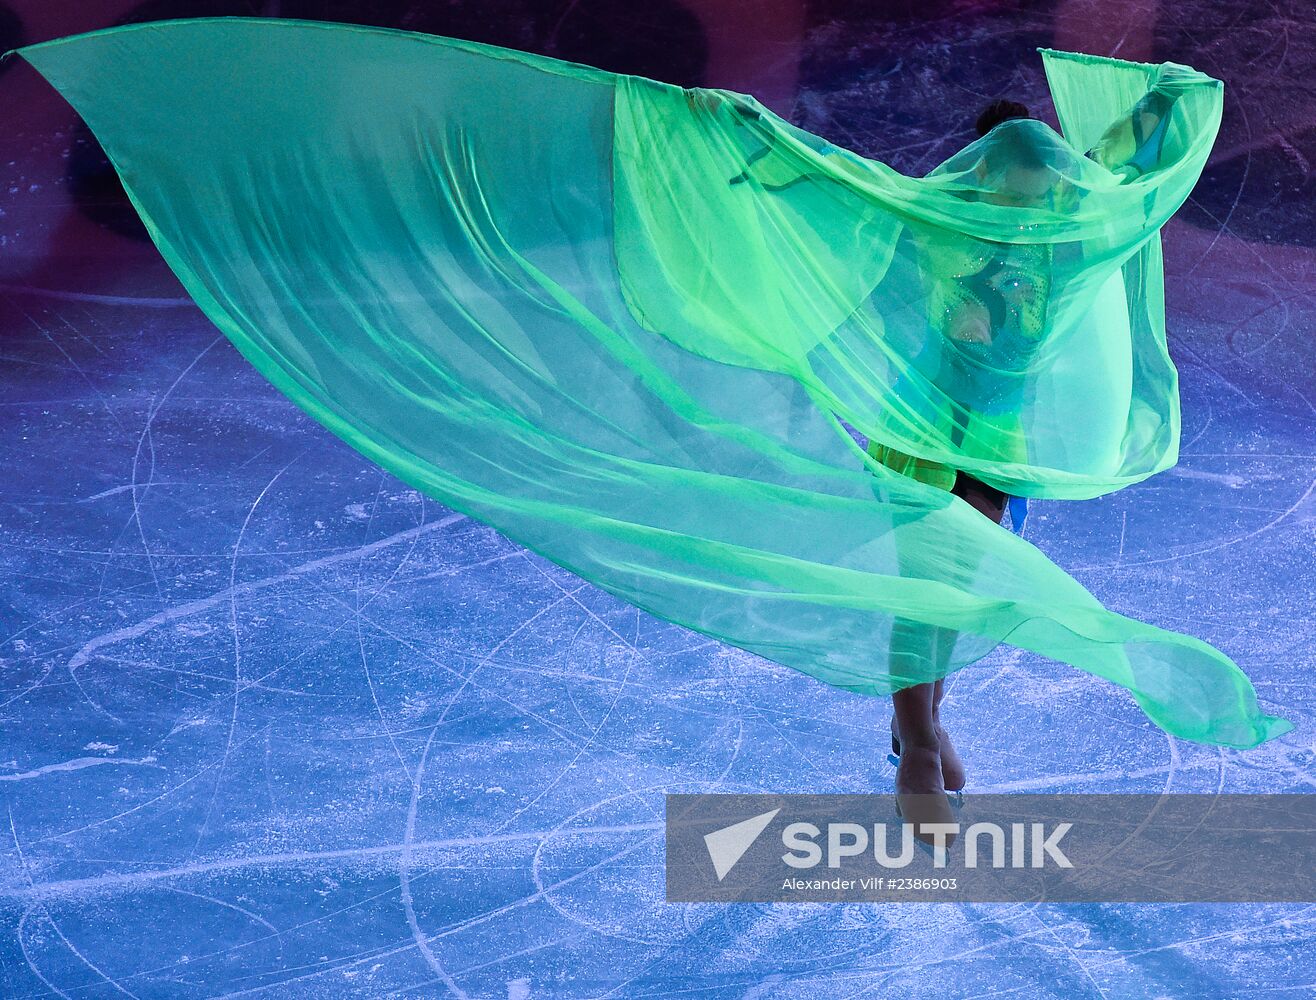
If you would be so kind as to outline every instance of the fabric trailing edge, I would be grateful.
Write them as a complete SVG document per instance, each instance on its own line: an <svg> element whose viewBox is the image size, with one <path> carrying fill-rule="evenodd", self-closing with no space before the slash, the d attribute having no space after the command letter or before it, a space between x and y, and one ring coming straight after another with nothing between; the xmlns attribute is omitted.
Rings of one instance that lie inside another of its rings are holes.
<svg viewBox="0 0 1316 1000"><path fill-rule="evenodd" d="M10 55L120 33L146 29L168 30L175 26L206 24L220 25L241 23L340 31L360 34L405 37L425 43L456 48L511 62L515 62L551 75L589 78L601 83L610 83L616 76L631 75L664 87L672 87L676 85L633 74L620 74L587 64L498 45L392 27L292 18L237 16L220 16L155 20L97 29L17 47L0 55L0 63Z"/></svg>

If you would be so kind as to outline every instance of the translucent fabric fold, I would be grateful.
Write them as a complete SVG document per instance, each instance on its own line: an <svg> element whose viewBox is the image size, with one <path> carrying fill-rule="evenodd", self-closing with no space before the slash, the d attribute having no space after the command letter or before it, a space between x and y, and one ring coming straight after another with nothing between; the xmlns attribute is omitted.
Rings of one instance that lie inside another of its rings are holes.
<svg viewBox="0 0 1316 1000"><path fill-rule="evenodd" d="M1165 731L1193 741L1249 748L1292 727L1261 710L1245 673L1210 644L1113 613L1039 551L952 496L877 464L846 430L967 472L1014 495L1078 500L1111 492L1174 465L1180 435L1176 375L1166 350L1158 231L1193 189L1219 127L1222 84L1179 64L1144 65L1041 49L1065 137L1036 120L1006 121L923 177L912 178L793 126L744 93L670 85L482 44L388 29L282 19L201 18L111 28L15 49L71 103L99 139L159 250L202 310L268 380L325 427L402 480L653 614L853 691L877 695L947 675L1007 641L1125 686Z"/></svg>

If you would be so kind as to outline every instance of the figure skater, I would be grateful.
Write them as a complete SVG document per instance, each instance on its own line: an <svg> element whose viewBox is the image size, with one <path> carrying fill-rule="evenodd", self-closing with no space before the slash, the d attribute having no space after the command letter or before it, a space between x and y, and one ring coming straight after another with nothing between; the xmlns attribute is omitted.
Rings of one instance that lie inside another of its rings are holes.
<svg viewBox="0 0 1316 1000"><path fill-rule="evenodd" d="M1053 244L1000 244L998 250L983 249L980 240L921 246L929 274L953 276L934 281L930 293L930 349L936 360L932 379L951 399L951 425L941 429L957 447L968 437L980 445L987 442L1000 461L1026 461L1023 429L1018 419L1021 381L1001 377L1001 372L1025 372L1046 332ZM943 678L895 691L890 728L898 811L913 822L954 822L952 801L957 805L966 782L966 769L944 724L940 710L946 692ZM1176 90L1172 74L1109 130L1088 154L1122 178L1135 177L1158 160ZM869 454L889 469L956 495L995 524L1001 524L1008 505L1017 531L1022 525L1025 504L965 472L939 462L905 454L875 439L868 446ZM1030 156L1025 144L1015 142L1001 183L980 195L994 204L1028 206L1071 195L1039 156ZM896 618L891 628L889 671L894 676L909 676L908 661L933 665L944 674L958 636L954 630ZM1007 121L1035 118L1024 104L1002 99L987 105L974 124L980 139Z"/></svg>

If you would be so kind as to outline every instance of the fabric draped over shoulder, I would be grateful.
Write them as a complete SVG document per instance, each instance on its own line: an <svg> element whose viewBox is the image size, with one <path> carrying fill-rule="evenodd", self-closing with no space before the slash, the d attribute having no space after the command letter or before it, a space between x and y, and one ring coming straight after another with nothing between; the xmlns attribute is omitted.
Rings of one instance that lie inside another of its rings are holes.
<svg viewBox="0 0 1316 1000"><path fill-rule="evenodd" d="M101 142L159 250L202 310L270 382L330 431L404 481L651 613L861 694L881 694L946 675L1008 641L1125 686L1156 725L1185 739L1247 748L1292 728L1262 711L1244 672L1208 643L1112 613L1032 545L984 519L961 500L874 463L844 424L909 455L954 466L1014 495L1071 499L1101 496L1174 465L1179 435L1176 375L1166 350L1158 232L1196 183L1220 123L1221 82L1171 62L1154 67L1042 49L1065 138L1039 121L1006 121L923 177L911 178L787 123L747 94L679 87L487 45L388 29L281 19L201 18L111 28L15 49L71 103ZM935 657L896 641L908 623L951 631L954 648Z"/></svg>

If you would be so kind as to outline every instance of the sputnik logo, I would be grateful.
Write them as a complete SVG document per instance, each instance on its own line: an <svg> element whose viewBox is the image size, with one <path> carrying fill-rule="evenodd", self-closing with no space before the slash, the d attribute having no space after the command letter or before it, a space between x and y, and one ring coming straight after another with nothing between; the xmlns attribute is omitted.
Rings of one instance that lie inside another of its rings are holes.
<svg viewBox="0 0 1316 1000"><path fill-rule="evenodd" d="M704 840L719 882L727 875L777 814L781 811L781 807L704 835Z"/></svg>

